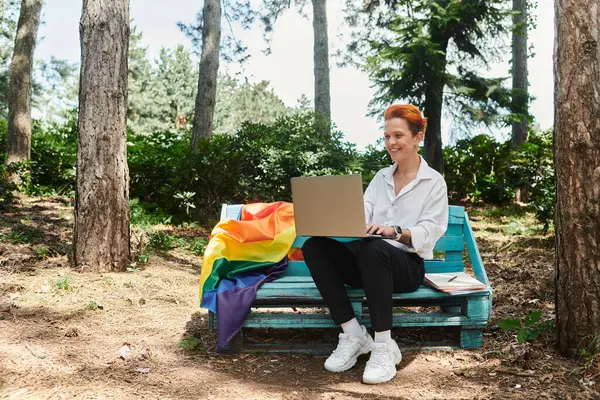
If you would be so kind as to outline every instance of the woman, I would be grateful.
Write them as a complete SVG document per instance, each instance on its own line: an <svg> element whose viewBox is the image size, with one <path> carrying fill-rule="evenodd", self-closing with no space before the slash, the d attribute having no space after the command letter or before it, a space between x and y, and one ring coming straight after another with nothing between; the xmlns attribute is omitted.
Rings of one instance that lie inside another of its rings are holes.
<svg viewBox="0 0 600 400"><path fill-rule="evenodd" d="M410 105L392 105L384 113L385 126L384 130L385 146L394 164L379 171L370 183L364 195L367 232L395 237L395 239L366 239L343 243L324 237L313 237L306 241L302 249L306 263L335 323L341 326L338 346L324 364L327 371L340 372L352 368L361 354L372 353L363 373L363 382L373 384L391 380L396 375L396 366L402 358L398 344L391 338L392 318L392 293L403 293L417 290L424 280L424 259L433 258L434 245L447 229L448 217L447 187L443 177L429 166L417 152L426 128L426 122L417 107ZM372 327L375 333L374 339L356 319L344 285L364 289L368 304Z"/></svg>

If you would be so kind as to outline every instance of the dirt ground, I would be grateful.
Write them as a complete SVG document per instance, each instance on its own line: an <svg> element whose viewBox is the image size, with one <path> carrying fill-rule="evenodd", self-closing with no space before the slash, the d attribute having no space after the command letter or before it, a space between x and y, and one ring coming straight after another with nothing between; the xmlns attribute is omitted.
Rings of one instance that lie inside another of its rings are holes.
<svg viewBox="0 0 600 400"><path fill-rule="evenodd" d="M545 333L533 343L518 345L514 334L500 329L494 323L505 318L523 318L529 311L542 310L544 321L553 319L553 238L526 232L527 220L509 221L510 208L495 214L473 209L472 217L485 264L495 291L493 317L485 332L483 349L471 351L406 352L393 382L375 386L363 385L360 380L366 358L361 358L353 370L340 374L326 373L322 366L326 356L255 354L219 355L214 350L214 335L208 331L206 311L198 308L198 282L201 259L182 247L160 255L153 255L148 264L125 273L81 273L69 268L68 255L71 240L72 210L69 205L54 199L28 198L0 215L0 399L393 399L600 399L598 390L600 363L598 357L576 360L563 359L555 352L553 333ZM399 330L393 333L400 342L406 332ZM279 339L286 339L276 332L268 333ZM207 234L201 229L194 234Z"/></svg>

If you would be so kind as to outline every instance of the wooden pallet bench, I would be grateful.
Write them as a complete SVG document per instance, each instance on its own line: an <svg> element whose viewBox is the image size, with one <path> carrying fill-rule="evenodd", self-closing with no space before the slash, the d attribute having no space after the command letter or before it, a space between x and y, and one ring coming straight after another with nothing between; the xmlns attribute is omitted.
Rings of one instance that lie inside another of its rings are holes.
<svg viewBox="0 0 600 400"><path fill-rule="evenodd" d="M481 348L483 330L491 313L492 289L456 295L444 293L423 285L416 292L393 295L395 310L393 317L393 327L453 327L453 340L449 343L425 343L416 347L423 349L464 348ZM332 328L336 327L328 312L323 312L324 303L304 261L291 261L286 272L277 280L263 285L258 291L253 307L244 324L244 328L274 328L278 329L301 328ZM463 271L465 254L469 257L475 277L489 286L487 275L464 206L449 206L449 224L445 235L436 243L435 250L436 259L425 261L425 271L431 273L442 273ZM265 343L253 344L244 343L243 330L230 343L230 351L256 351L322 353L330 352L334 344L299 345ZM348 288L348 293L357 318L363 325L370 326L367 303L363 290ZM223 205L221 218L239 219L241 205ZM409 313L400 308L409 306L435 306L436 312ZM308 238L298 236L293 244L293 248L300 248ZM210 312L209 325L211 329L216 329L216 318ZM292 309L306 308L308 312L294 313ZM273 312L273 309L286 309L290 312Z"/></svg>

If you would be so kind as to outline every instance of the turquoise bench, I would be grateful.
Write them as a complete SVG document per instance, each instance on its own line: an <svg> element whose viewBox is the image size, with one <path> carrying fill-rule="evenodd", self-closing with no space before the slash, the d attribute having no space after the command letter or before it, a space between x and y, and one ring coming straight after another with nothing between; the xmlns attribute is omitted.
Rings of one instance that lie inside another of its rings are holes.
<svg viewBox="0 0 600 400"><path fill-rule="evenodd" d="M487 284L488 290L455 295L440 292L423 285L416 292L393 295L395 310L393 317L393 327L453 327L452 341L436 343L421 343L416 347L430 349L457 348L481 348L483 331L491 313L492 292L467 214L462 206L449 206L449 223L447 231L435 246L436 259L424 261L426 272L435 273L464 271L466 254L470 259L472 271L478 280ZM281 329L300 328L336 328L328 313L323 310L324 304L304 261L290 261L287 270L280 279L263 285L258 292L251 312L245 320L244 328L269 328ZM331 343L315 345L300 345L265 343L244 344L244 329L241 330L228 347L232 351L257 351L320 353L330 352L333 347ZM363 325L370 326L365 296L363 290L347 288L357 318ZM222 205L221 218L239 219L241 205ZM411 306L434 306L436 311L411 313L402 308ZM309 237L298 236L293 244L293 248L300 248ZM216 318L210 313L209 328L216 329ZM306 309L301 313L292 312L301 308ZM280 312L282 308L290 312Z"/></svg>

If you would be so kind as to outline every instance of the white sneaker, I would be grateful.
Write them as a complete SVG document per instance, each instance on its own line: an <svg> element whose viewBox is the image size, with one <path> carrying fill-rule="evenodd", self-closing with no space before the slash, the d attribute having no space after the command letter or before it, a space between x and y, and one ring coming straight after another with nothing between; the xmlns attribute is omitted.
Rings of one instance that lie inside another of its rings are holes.
<svg viewBox="0 0 600 400"><path fill-rule="evenodd" d="M363 382L367 384L376 384L388 381L394 378L396 371L396 365L401 362L402 358L401 352L395 340L391 340L386 343L382 343L374 342L372 345L372 350L370 358L366 365L363 375Z"/></svg>
<svg viewBox="0 0 600 400"><path fill-rule="evenodd" d="M324 366L327 371L334 372L340 372L345 371L353 367L356 363L359 355L370 353L373 340L364 326L361 326L362 330L362 334L358 335L350 335L342 333L339 334L339 341L337 347L325 362Z"/></svg>

